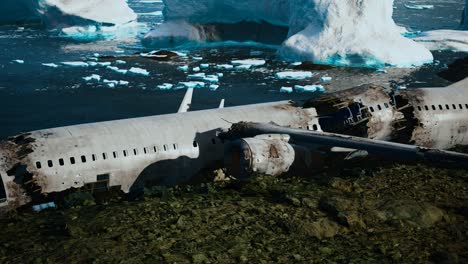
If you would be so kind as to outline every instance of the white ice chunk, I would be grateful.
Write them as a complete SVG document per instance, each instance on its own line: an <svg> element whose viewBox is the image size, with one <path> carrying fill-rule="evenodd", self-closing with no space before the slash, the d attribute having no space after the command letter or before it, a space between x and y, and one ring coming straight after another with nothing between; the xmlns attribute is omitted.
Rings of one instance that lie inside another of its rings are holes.
<svg viewBox="0 0 468 264"><path fill-rule="evenodd" d="M178 66L177 68L179 71L188 72L189 68L187 65L182 65L184 66Z"/></svg>
<svg viewBox="0 0 468 264"><path fill-rule="evenodd" d="M101 80L101 76L96 74L92 74L92 75L85 77L82 78L86 81L95 81L99 82Z"/></svg>
<svg viewBox="0 0 468 264"><path fill-rule="evenodd" d="M111 62L97 62L97 65L107 67L105 66L110 66L111 64Z"/></svg>
<svg viewBox="0 0 468 264"><path fill-rule="evenodd" d="M43 66L54 68L58 68L60 66L54 63L42 63Z"/></svg>
<svg viewBox="0 0 468 264"><path fill-rule="evenodd" d="M115 72L122 74L126 74L128 71L129 70L121 69L117 68L119 67L111 66L107 66L106 68Z"/></svg>
<svg viewBox="0 0 468 264"><path fill-rule="evenodd" d="M116 64L126 64L126 61L120 60L116 60L116 62L115 60Z"/></svg>
<svg viewBox="0 0 468 264"><path fill-rule="evenodd" d="M203 80L203 81L211 83L218 83L219 81L219 80L218 76L214 75L208 75L204 77Z"/></svg>
<svg viewBox="0 0 468 264"><path fill-rule="evenodd" d="M169 90L173 88L173 84L167 83L163 83L162 85L158 85L157 87L162 90Z"/></svg>
<svg viewBox="0 0 468 264"><path fill-rule="evenodd" d="M135 67L133 67L129 69L128 72L129 73L137 75L149 76L151 74L146 70L141 68Z"/></svg>
<svg viewBox="0 0 468 264"><path fill-rule="evenodd" d="M431 50L447 50L457 52L468 52L468 31L448 30L435 30L431 31L423 32L416 36L412 38L414 40L425 46Z"/></svg>
<svg viewBox="0 0 468 264"><path fill-rule="evenodd" d="M252 65L244 64L243 65L239 65L234 68L237 70L248 70L252 68Z"/></svg>
<svg viewBox="0 0 468 264"><path fill-rule="evenodd" d="M13 62L20 64L24 64L24 60L15 59L17 60L13 60Z"/></svg>
<svg viewBox="0 0 468 264"><path fill-rule="evenodd" d="M196 61L200 61L204 59L202 58L204 57L194 56L191 58Z"/></svg>
<svg viewBox="0 0 468 264"><path fill-rule="evenodd" d="M420 10L430 9L434 9L434 5L429 5L413 4L404 4L405 8L409 9Z"/></svg>
<svg viewBox="0 0 468 264"><path fill-rule="evenodd" d="M60 63L66 66L75 67L88 67L89 65L88 63L80 61L69 61L65 62L62 62Z"/></svg>
<svg viewBox="0 0 468 264"><path fill-rule="evenodd" d="M294 88L296 91L301 92L311 92L309 93L317 92L321 92L325 91L325 88L321 85L307 85L303 86L299 85L295 85Z"/></svg>
<svg viewBox="0 0 468 264"><path fill-rule="evenodd" d="M303 71L287 71L285 72L279 72L275 74L275 77L279 79L284 79L297 80L309 78L314 77L312 76L316 75L311 72Z"/></svg>
<svg viewBox="0 0 468 264"><path fill-rule="evenodd" d="M204 77L205 79L206 75L205 73L198 73L196 74L191 74L187 76L190 79L199 80L203 80Z"/></svg>
<svg viewBox="0 0 468 264"><path fill-rule="evenodd" d="M210 83L209 88L211 91L216 91L219 87L219 85L215 84L211 84Z"/></svg>
<svg viewBox="0 0 468 264"><path fill-rule="evenodd" d="M330 82L332 79L332 77L327 76L323 76L319 79L323 82Z"/></svg>
<svg viewBox="0 0 468 264"><path fill-rule="evenodd" d="M205 83L203 82L191 81L193 82L179 82L178 85L179 86L186 88L201 88L205 87Z"/></svg>
<svg viewBox="0 0 468 264"><path fill-rule="evenodd" d="M216 73L216 76L220 78L224 77L224 74L222 73Z"/></svg>
<svg viewBox="0 0 468 264"><path fill-rule="evenodd" d="M105 84L109 87L111 88L115 88L119 83L119 81L115 80L110 80L104 79L103 82Z"/></svg>
<svg viewBox="0 0 468 264"><path fill-rule="evenodd" d="M291 87L281 87L280 92L283 93L291 93L293 92L293 88Z"/></svg>
<svg viewBox="0 0 468 264"><path fill-rule="evenodd" d="M200 64L200 68L203 69L208 69L210 66L210 64Z"/></svg>
<svg viewBox="0 0 468 264"><path fill-rule="evenodd" d="M120 80L119 83L119 85L125 86L129 85L129 82L128 81Z"/></svg>
<svg viewBox="0 0 468 264"><path fill-rule="evenodd" d="M215 83L219 82L219 80L218 76L214 75L207 75L204 73L199 73L195 74L192 74L188 75L188 79L196 80L200 80L211 83Z"/></svg>
<svg viewBox="0 0 468 264"><path fill-rule="evenodd" d="M219 64L221 65L216 65L216 69L221 70L230 70L234 69L234 66L229 64Z"/></svg>
<svg viewBox="0 0 468 264"><path fill-rule="evenodd" d="M193 70L195 72L199 72L200 71L200 67L194 67Z"/></svg>
<svg viewBox="0 0 468 264"><path fill-rule="evenodd" d="M254 67L262 66L266 64L266 62L265 60L257 59L247 59L243 60L235 60L231 61L231 65L232 64L236 66L241 65L250 65Z"/></svg>

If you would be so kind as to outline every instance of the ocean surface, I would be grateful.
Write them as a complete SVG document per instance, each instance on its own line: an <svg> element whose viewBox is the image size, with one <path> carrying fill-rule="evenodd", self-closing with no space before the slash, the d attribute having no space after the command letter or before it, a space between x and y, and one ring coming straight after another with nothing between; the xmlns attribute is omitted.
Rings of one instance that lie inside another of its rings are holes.
<svg viewBox="0 0 468 264"><path fill-rule="evenodd" d="M136 56L123 58L127 64L116 66L123 68L140 67L149 71L151 76L123 75L102 67L73 67L61 66L57 68L47 67L41 63L58 63L66 61L94 61L98 52L100 56L127 56L140 52L148 51L139 42L145 31L134 39L118 40L105 40L90 42L81 42L61 37L42 29L39 25L17 25L13 26L0 26L0 139L22 132L52 127L92 122L170 113L176 111L185 92L183 89L166 91L161 90L156 87L164 83L176 84L181 81L187 81L187 74L177 70L177 66L188 65L192 68L202 63L229 63L232 59L259 58L267 60L267 64L254 70L240 71L208 70L207 73L223 73L218 90L197 89L194 94L192 110L216 108L221 99L226 99L226 106L230 106L271 101L290 100L302 101L310 98L311 94L283 94L278 91L283 86L293 86L297 84L310 84L315 80L301 81L287 81L274 79L274 72L291 69L292 65L276 60L275 49L266 47L209 47L188 50L188 58L179 58L172 62L157 62L140 58ZM435 52L435 56L439 63L425 66L419 69L394 69L385 74L377 73L373 70L342 68L328 70L319 74L332 76L333 80L329 85L329 90L338 90L365 83L374 82L385 84L399 83L412 87L435 85L445 85L449 83L434 75L455 60L467 55L453 52ZM403 7L409 1L395 0L394 18L397 23L413 30L454 29L458 27L463 6L463 0L428 1L412 1L421 4L434 4L434 10L413 10ZM144 1L130 0L129 4L139 15L139 20L150 28L163 20L161 12L163 5L158 1ZM96 73L104 79L129 81L129 85L110 88L102 83L86 82L82 78ZM194 56L203 57L202 61L194 60ZM23 60L25 63L18 63L13 60Z"/></svg>

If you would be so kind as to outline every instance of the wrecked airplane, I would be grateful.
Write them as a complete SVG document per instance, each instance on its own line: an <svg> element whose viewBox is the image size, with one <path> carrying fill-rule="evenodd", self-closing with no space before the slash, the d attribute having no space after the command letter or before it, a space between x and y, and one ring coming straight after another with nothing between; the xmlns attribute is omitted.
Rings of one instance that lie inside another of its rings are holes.
<svg viewBox="0 0 468 264"><path fill-rule="evenodd" d="M39 205L56 200L65 194L76 190L97 191L117 190L126 193L141 190L144 186L159 185L173 185L191 181L203 170L220 168L230 164L234 175L242 175L241 171L248 173L259 172L270 175L278 175L288 171L295 162L307 166L314 158L313 148L304 143L293 145L288 141L301 142L294 138L295 129L326 135L325 131L345 142L334 147L327 145L329 152L352 152L358 149L371 151L368 145L356 144L356 137L367 138L371 144L386 148L382 140L396 142L385 151L405 150L412 155L423 156L427 152L436 154L427 156L459 161L467 161L467 155L419 148L448 149L457 145L468 145L468 78L445 88L426 88L395 91L375 86L365 86L327 95L320 99L307 102L301 106L289 101L224 108L224 101L218 109L188 112L193 90L189 89L179 109L180 113L56 128L36 131L18 135L0 143L0 208L2 212L26 205ZM290 134L267 129L265 134L248 135L232 138L221 136L236 122L274 123L278 126L293 129ZM253 171L248 169L257 156L260 163ZM313 141L314 146L326 145L320 136ZM246 150L255 150L259 155L244 155ZM406 144L418 145L409 149ZM267 153L268 158L260 160Z"/></svg>

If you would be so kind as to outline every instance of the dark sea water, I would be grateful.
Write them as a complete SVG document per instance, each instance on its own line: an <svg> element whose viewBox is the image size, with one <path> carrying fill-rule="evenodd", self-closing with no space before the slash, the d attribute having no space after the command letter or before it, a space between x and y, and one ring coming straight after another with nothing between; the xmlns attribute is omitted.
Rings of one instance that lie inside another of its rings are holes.
<svg viewBox="0 0 468 264"><path fill-rule="evenodd" d="M120 68L140 67L150 71L150 77L121 75L101 67L92 67L82 68L61 66L57 68L44 67L41 63L59 63L63 61L89 61L93 54L120 56L129 55L146 50L140 45L140 38L145 32L141 33L137 38L124 40L97 41L85 43L59 37L44 30L38 25L0 26L0 139L22 132L53 127L99 121L172 113L176 111L185 91L181 90L161 91L155 87L166 82L175 84L180 81L187 81L186 74L175 69L179 65L198 66L200 62L193 60L190 56L201 56L205 59L200 63L229 63L232 58L251 58L250 52L261 50L262 54L253 57L267 59L267 65L252 71L233 72L209 70L209 73L223 72L225 76L220 80L220 88L214 92L207 89L199 89L194 92L193 109L215 108L224 97L228 106L292 99L300 101L310 98L309 94L298 94L286 95L278 92L280 87L308 83L304 82L279 81L273 78L275 72L291 68L288 64L276 60L274 49L263 47L227 47L207 48L190 50L188 59L178 59L172 63L151 61L138 58L131 58ZM338 89L373 81L385 84L404 76L410 86L443 85L448 83L434 74L446 65L466 54L439 52L434 55L441 64L425 66L422 70L403 71L395 70L384 76L367 69L336 69L326 72L336 80L331 85L330 89ZM394 17L397 23L415 30L446 29L454 29L458 26L464 0L434 1L436 0L416 1L422 4L435 4L434 10L408 10L403 5L406 1L396 0ZM139 14L139 22L146 23L149 28L162 21L163 17L153 12L162 10L162 4L155 1L142 2L135 0L129 0L130 6ZM97 74L109 80L124 80L129 82L128 86L111 89L101 84L85 82L81 77ZM25 60L24 64L14 63L16 59Z"/></svg>

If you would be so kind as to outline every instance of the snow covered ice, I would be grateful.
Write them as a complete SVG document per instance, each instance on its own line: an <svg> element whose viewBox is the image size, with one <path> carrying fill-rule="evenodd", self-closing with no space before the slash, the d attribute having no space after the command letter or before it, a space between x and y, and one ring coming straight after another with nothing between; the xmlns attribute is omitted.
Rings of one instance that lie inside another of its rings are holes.
<svg viewBox="0 0 468 264"><path fill-rule="evenodd" d="M301 71L288 71L284 72L279 72L275 74L275 76L277 79L281 79L298 80L309 78L313 77L315 75L311 72Z"/></svg>
<svg viewBox="0 0 468 264"><path fill-rule="evenodd" d="M176 46L191 42L202 42L219 41L221 30L216 30L216 25L223 24L234 24L247 21L254 22L264 21L279 28L286 28L290 31L285 35L278 52L279 56L285 60L296 61L311 61L315 63L350 66L371 67L393 66L402 67L417 66L434 61L430 51L422 45L404 37L400 33L400 27L396 25L392 18L393 10L393 0L351 0L347 1L327 0L202 0L195 1L179 0L165 0L164 18L165 22L146 35L144 43L167 47L172 45ZM238 34L242 34L243 30L239 30Z"/></svg>
<svg viewBox="0 0 468 264"><path fill-rule="evenodd" d="M67 62L62 62L60 63L66 66L75 67L86 67L91 66L88 63L79 61L71 61Z"/></svg>
<svg viewBox="0 0 468 264"><path fill-rule="evenodd" d="M419 42L426 47L431 50L445 50L457 52L468 52L468 31L452 30L435 30L423 32L413 37L415 41Z"/></svg>
<svg viewBox="0 0 468 264"><path fill-rule="evenodd" d="M405 8L418 10L433 9L434 9L434 6L432 5L428 5L412 4L404 4Z"/></svg>
<svg viewBox="0 0 468 264"><path fill-rule="evenodd" d="M257 59L246 59L244 60L235 60L231 61L231 65L232 64L236 66L245 65L249 65L254 67L266 65L266 61L265 60Z"/></svg>
<svg viewBox="0 0 468 264"><path fill-rule="evenodd" d="M137 75L149 76L150 75L148 71L144 69L136 67L133 67L128 70L128 73L132 74Z"/></svg>
<svg viewBox="0 0 468 264"><path fill-rule="evenodd" d="M288 93L288 94L293 92L293 88L291 87L281 87L280 90L281 93Z"/></svg>

